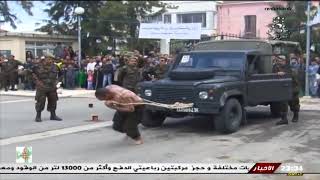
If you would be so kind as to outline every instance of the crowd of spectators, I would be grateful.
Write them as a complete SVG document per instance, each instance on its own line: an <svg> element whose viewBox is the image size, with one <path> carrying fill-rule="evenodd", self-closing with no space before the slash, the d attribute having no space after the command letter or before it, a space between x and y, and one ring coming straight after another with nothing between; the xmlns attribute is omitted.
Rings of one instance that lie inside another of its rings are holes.
<svg viewBox="0 0 320 180"><path fill-rule="evenodd" d="M128 52L118 55L111 54L92 56L85 56L79 65L77 54L73 51L71 47L62 47L60 43L58 46L55 50L54 54L55 58L55 63L59 70L58 76L62 81L62 88L71 90L78 88L93 90L112 84L119 84L117 79L118 69L127 64L128 57L135 56L138 60L138 65L141 71L145 71L151 67L156 67L162 60L166 64L171 64L174 57L167 55L163 55L159 53L155 53L152 51L146 56L141 55L139 51L135 50L134 52ZM29 50L26 54L26 59L25 63L21 63L16 70L18 73L15 84L15 88L9 90L16 90L20 89L29 90L35 90L35 85L32 78L32 70L41 60L45 56L39 57L35 57ZM3 56L1 56L0 63L8 60ZM152 80L147 77L144 80Z"/></svg>

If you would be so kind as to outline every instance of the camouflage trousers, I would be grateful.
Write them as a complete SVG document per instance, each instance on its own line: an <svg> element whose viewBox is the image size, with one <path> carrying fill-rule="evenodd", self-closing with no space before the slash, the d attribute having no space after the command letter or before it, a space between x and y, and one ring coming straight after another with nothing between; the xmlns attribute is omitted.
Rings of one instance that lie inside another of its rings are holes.
<svg viewBox="0 0 320 180"><path fill-rule="evenodd" d="M139 131L138 126L141 120L142 109L138 107L136 107L134 112L124 112L116 111L113 118L113 129L117 131L122 133L126 133L127 135L133 139L134 139L140 136L140 132Z"/></svg>
<svg viewBox="0 0 320 180"><path fill-rule="evenodd" d="M15 88L14 87L16 83L17 77L18 79L18 74L14 72L9 72L11 73L3 73L2 80L3 78L3 87L8 88L6 87L11 86L11 88Z"/></svg>
<svg viewBox="0 0 320 180"><path fill-rule="evenodd" d="M58 99L58 95L57 94L56 89L37 89L36 92L35 100L36 100L35 108L37 112L40 112L44 110L45 104L46 103L46 99L48 99L47 110L51 112L51 111L55 111L56 109Z"/></svg>
<svg viewBox="0 0 320 180"><path fill-rule="evenodd" d="M289 106L291 111L294 112L298 112L300 111L300 107L299 92L295 92L293 95L293 97L291 101L287 102L285 102L281 103L280 110L281 108L281 112L286 113L288 112L288 104Z"/></svg>

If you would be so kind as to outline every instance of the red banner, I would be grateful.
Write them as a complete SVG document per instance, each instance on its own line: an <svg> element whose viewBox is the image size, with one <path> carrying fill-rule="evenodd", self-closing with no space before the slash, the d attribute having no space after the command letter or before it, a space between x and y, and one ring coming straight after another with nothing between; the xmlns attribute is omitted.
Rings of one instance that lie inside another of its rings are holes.
<svg viewBox="0 0 320 180"><path fill-rule="evenodd" d="M281 164L282 163L257 163L250 169L249 173L252 174L270 174L274 173Z"/></svg>

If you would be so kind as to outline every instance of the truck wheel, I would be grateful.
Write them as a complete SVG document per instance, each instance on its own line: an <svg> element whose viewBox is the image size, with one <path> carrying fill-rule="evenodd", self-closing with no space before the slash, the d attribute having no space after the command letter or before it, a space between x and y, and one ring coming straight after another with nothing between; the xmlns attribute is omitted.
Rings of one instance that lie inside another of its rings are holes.
<svg viewBox="0 0 320 180"><path fill-rule="evenodd" d="M279 118L281 116L280 109L280 103L276 102L274 102L270 104L270 109L272 117L277 118Z"/></svg>
<svg viewBox="0 0 320 180"><path fill-rule="evenodd" d="M243 109L240 103L237 99L233 98L232 98L228 100L227 101L222 109L222 110L219 115L217 115L214 121L216 130L222 133L231 133L235 132L239 129L242 119L243 113Z"/></svg>
<svg viewBox="0 0 320 180"><path fill-rule="evenodd" d="M166 118L166 117L165 113L159 112L153 112L149 110L144 110L142 114L142 117L141 124L146 127L157 127L161 126Z"/></svg>

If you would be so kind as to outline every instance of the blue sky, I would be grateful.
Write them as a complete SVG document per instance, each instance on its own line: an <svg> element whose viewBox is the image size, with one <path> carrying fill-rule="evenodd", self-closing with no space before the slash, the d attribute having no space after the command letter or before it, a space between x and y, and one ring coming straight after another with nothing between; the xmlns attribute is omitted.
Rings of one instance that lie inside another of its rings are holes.
<svg viewBox="0 0 320 180"><path fill-rule="evenodd" d="M14 29L9 25L11 24L7 23L1 25L1 29L3 29L12 32L29 32L33 31L38 28L42 25L36 26L35 23L40 23L43 25L42 19L49 19L47 15L48 14L42 11L47 8L46 3L44 3L40 1L33 1L34 6L32 7L33 16L29 16L27 12L26 12L20 7L16 1L8 1L9 7L12 13L16 15L18 19L16 22L17 28L18 29Z"/></svg>

